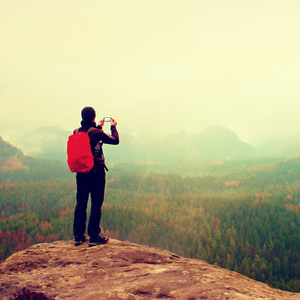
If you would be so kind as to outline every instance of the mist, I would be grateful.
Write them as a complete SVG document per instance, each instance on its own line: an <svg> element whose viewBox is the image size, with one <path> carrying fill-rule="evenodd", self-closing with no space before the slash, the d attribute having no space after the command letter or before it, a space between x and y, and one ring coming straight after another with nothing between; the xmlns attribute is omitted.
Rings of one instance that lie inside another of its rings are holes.
<svg viewBox="0 0 300 300"><path fill-rule="evenodd" d="M1 23L0 50L1 76L0 105L0 135L9 141L42 126L56 126L70 132L80 125L80 111L85 106L94 106L98 120L107 115L117 119L120 133L130 132L134 136L148 131L158 136L175 133L183 130L190 134L203 131L207 126L218 124L225 126L234 131L242 141L255 145L263 140L277 137L294 136L300 133L299 105L300 87L300 41L298 37L300 5L298 1L248 1L244 0L214 1L182 1L178 0L152 1L64 1L38 2L33 0L21 1L1 1Z"/></svg>

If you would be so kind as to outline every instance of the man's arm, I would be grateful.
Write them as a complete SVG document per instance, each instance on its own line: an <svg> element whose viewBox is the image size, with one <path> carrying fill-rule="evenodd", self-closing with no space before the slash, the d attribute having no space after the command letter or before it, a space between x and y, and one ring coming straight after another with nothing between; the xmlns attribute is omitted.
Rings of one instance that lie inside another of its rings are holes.
<svg viewBox="0 0 300 300"><path fill-rule="evenodd" d="M119 135L117 129L116 130L117 122L113 119L111 117L111 135L109 135L103 132L102 133L101 139L103 143L107 144L118 145L119 143ZM100 120L98 124L98 128L99 127L103 128L102 127L104 124L104 120Z"/></svg>

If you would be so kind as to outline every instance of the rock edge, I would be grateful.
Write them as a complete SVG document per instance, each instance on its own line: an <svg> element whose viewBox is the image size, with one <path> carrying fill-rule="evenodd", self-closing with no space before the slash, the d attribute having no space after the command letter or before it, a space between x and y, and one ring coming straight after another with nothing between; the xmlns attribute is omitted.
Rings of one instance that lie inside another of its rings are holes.
<svg viewBox="0 0 300 300"><path fill-rule="evenodd" d="M211 300L220 299L276 299L289 300L300 299L300 294L291 293L272 288L265 284L255 281L237 273L220 268L199 260L184 258L165 250L111 239L108 244L89 248L87 243L75 248L73 241L60 241L49 243L37 244L14 254L0 264L0 295L3 300L9 299L16 290L25 287L33 291L42 292L57 300L64 299L79 299L83 300L98 299L182 299L207 299Z"/></svg>

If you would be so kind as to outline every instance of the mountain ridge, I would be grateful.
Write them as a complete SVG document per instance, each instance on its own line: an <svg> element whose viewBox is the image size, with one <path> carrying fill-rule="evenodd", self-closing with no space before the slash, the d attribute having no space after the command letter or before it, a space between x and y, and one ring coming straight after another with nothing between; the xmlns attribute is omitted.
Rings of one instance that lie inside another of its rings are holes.
<svg viewBox="0 0 300 300"><path fill-rule="evenodd" d="M62 159L66 159L66 143L68 136L72 134L58 127L54 126L43 126L29 132L20 138L18 140L18 147L22 149L25 153L35 158L39 158Z"/></svg>
<svg viewBox="0 0 300 300"><path fill-rule="evenodd" d="M135 163L145 162L158 163L171 163L181 161L187 161L192 162L196 161L227 160L253 159L267 157L292 158L300 155L300 142L295 141L293 144L283 144L279 150L278 145L276 151L271 147L269 153L258 146L255 147L242 141L235 132L222 125L212 125L197 133L194 131L188 134L183 130L170 134L151 135L143 134L120 133L120 144L118 147L104 146L104 152L109 161ZM54 126L45 126L36 129L17 139L17 147L23 151L27 155L35 158L44 159L53 159L66 160L66 145L68 136L72 133Z"/></svg>
<svg viewBox="0 0 300 300"><path fill-rule="evenodd" d="M150 160L154 161L177 160L183 157L189 157L197 159L228 159L241 158L252 156L257 156L257 152L254 147L241 141L235 133L224 126L218 125L208 126L204 131L197 134L188 134L183 131L178 131L177 133L153 136L141 134L139 135L133 135L129 133L120 134L120 144L117 148L121 150L114 150L113 147L106 151L115 159L118 159L119 152L122 152L122 157L126 156L130 161ZM66 159L66 142L70 133L57 127L48 126L35 129L18 140L18 147L22 149L26 154L38 158L43 158ZM127 137L124 140L123 136Z"/></svg>
<svg viewBox="0 0 300 300"><path fill-rule="evenodd" d="M1 136L0 137L0 173L3 172L11 171L21 169L25 169L26 167L26 162L28 162L29 157L25 157L22 151L16 147L7 142L3 140Z"/></svg>
<svg viewBox="0 0 300 300"><path fill-rule="evenodd" d="M24 287L35 292L41 292L57 299L134 299L208 299L212 300L223 299L272 299L293 300L300 299L300 294L278 290L234 272L223 269L200 260L184 258L166 250L136 244L125 241L110 239L109 244L88 248L87 242L78 247L74 246L73 241L59 241L51 243L36 244L22 251L16 253L0 264L0 291L3 300L8 300L12 293Z"/></svg>
<svg viewBox="0 0 300 300"><path fill-rule="evenodd" d="M252 146L240 140L236 134L236 133L224 126L220 125L211 125L199 134L198 133L198 138L196 143L198 151L203 155L211 159L232 159L252 157L258 156L259 152Z"/></svg>

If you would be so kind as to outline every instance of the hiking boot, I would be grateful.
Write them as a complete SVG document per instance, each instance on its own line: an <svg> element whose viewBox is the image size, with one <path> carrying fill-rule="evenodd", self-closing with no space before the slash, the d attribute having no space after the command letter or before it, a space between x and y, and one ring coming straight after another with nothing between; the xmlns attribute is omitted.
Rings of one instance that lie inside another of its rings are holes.
<svg viewBox="0 0 300 300"><path fill-rule="evenodd" d="M104 236L100 234L99 235L93 236L90 237L89 241L89 245L90 247L102 244L106 244L108 242L109 238L106 236Z"/></svg>
<svg viewBox="0 0 300 300"><path fill-rule="evenodd" d="M75 236L75 246L79 246L80 245L86 241L86 236L84 235L82 236Z"/></svg>

